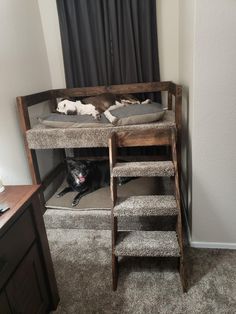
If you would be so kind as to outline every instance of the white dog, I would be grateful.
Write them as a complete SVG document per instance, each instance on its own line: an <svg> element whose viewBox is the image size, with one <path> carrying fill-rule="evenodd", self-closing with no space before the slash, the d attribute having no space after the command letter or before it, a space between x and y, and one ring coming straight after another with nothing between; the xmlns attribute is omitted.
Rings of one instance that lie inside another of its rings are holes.
<svg viewBox="0 0 236 314"><path fill-rule="evenodd" d="M63 100L58 103L57 110L58 112L63 113L67 115L92 115L96 120L100 119L100 114L96 109L94 105L90 104L82 104L81 101L73 101L67 100Z"/></svg>

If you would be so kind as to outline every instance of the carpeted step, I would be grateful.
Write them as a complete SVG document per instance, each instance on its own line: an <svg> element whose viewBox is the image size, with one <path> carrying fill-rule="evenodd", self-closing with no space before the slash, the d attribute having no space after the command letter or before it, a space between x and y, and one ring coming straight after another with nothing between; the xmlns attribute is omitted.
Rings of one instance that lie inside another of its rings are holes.
<svg viewBox="0 0 236 314"><path fill-rule="evenodd" d="M176 201L174 195L147 195L143 196L132 196L125 198L118 198L117 203L114 208L114 216L120 217L121 216L170 216L177 215L178 213Z"/></svg>
<svg viewBox="0 0 236 314"><path fill-rule="evenodd" d="M118 235L117 243L115 247L115 255L118 256L163 256L161 257L169 256L176 257L180 256L180 252L177 237L176 232L172 231L133 231L129 232L119 232Z"/></svg>
<svg viewBox="0 0 236 314"><path fill-rule="evenodd" d="M64 229L84 229L105 230L109 230L111 222L110 221L110 210L76 210L78 211L72 210L52 209L48 209L43 216L44 218L45 225L47 229L55 229L59 228Z"/></svg>
<svg viewBox="0 0 236 314"><path fill-rule="evenodd" d="M110 210L71 210L53 209L49 209L44 213L44 218L45 224L47 229L74 229L105 230L111 230L111 214ZM130 217L124 216L119 218L118 225L119 230L175 230L176 222L176 216L158 216L136 217L138 216Z"/></svg>
<svg viewBox="0 0 236 314"><path fill-rule="evenodd" d="M157 176L166 177L174 176L175 171L174 170L174 165L172 161L149 161L147 162L132 162L116 163L113 168L112 171L112 176L115 177L153 177Z"/></svg>

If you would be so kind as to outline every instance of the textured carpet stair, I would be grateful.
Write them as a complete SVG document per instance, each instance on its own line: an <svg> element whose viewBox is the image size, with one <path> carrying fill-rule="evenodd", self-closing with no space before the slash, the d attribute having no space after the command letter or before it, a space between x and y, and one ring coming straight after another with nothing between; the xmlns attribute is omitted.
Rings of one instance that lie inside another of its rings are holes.
<svg viewBox="0 0 236 314"><path fill-rule="evenodd" d="M149 161L147 162L132 162L116 163L112 170L112 175L115 177L120 177L124 176L131 177L153 177L160 176L167 177L174 176L174 166L172 161Z"/></svg>
<svg viewBox="0 0 236 314"><path fill-rule="evenodd" d="M74 229L105 230L111 230L111 215L110 210L74 210L48 209L44 215L44 219L45 223L47 229ZM124 216L119 219L118 226L120 230L175 230L176 216L166 217L155 216L141 217L128 217Z"/></svg>
<svg viewBox="0 0 236 314"><path fill-rule="evenodd" d="M123 216L172 216L178 214L177 206L175 198L173 195L148 195L144 196L132 196L125 198L118 198L116 206L114 208L114 215L118 217Z"/></svg>
<svg viewBox="0 0 236 314"><path fill-rule="evenodd" d="M115 247L115 256L158 256L164 257L166 256L177 257L180 255L178 242L176 232L170 231L134 231L130 232L119 232L116 246Z"/></svg>

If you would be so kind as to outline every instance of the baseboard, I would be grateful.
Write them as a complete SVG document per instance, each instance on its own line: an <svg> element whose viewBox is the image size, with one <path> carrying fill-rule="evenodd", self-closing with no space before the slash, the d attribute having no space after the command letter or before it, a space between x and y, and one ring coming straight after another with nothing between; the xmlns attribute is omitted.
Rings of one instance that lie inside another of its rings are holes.
<svg viewBox="0 0 236 314"><path fill-rule="evenodd" d="M206 242L190 241L190 246L194 248L204 248L221 249L225 249L236 250L236 243L226 243L210 242Z"/></svg>

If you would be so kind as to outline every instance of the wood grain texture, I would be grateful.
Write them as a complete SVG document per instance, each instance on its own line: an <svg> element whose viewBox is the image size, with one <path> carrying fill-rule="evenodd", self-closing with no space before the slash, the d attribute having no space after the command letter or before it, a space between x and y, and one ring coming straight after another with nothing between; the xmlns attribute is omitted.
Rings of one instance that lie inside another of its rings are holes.
<svg viewBox="0 0 236 314"><path fill-rule="evenodd" d="M51 92L49 89L48 91L44 91L42 92L29 95L23 96L19 96L17 97L17 101L22 102L27 106L25 107L29 107L36 104L46 101L51 99Z"/></svg>
<svg viewBox="0 0 236 314"><path fill-rule="evenodd" d="M176 146L176 133L172 131L172 157L175 169L175 194L178 211L179 212L177 218L176 231L178 236L178 240L180 249L180 253L181 255L179 261L179 270L182 286L183 292L187 292L187 282L185 266L184 244L184 236L183 232L184 232L182 220L183 212L182 204L181 200L179 176L178 162L178 158Z"/></svg>
<svg viewBox="0 0 236 314"><path fill-rule="evenodd" d="M181 150L182 130L182 86L176 84L175 106L175 117L177 132L176 142L177 158L178 165L179 179L180 179L180 175L182 171L181 164ZM180 187L181 186L180 184L180 180L179 182Z"/></svg>
<svg viewBox="0 0 236 314"><path fill-rule="evenodd" d="M7 186L4 192L0 193L0 202L6 202L10 205L10 210L0 216L0 260L6 260L6 264L1 271L0 282L0 291L1 285L5 285L5 289L11 298L10 303L14 305L14 309L18 309L19 302L24 305L21 296L22 292L27 299L25 306L34 305L38 310L26 311L23 310L22 313L45 313L51 310L55 310L59 302L59 298L54 271L49 248L46 232L42 214L42 204L39 198L40 187L37 185L27 185L23 186ZM27 281L28 286L22 286L22 291L15 291L17 284L21 277ZM31 287L36 288L35 292L28 296L27 291ZM27 267L29 257L32 261L31 269ZM41 308L41 302L46 306L42 312L39 309ZM33 245L36 251L30 258ZM37 300L37 294L40 290L40 296ZM36 272L39 278L33 277ZM7 283L9 276L11 276L11 280ZM50 300L50 302L45 303L44 300ZM32 270L32 276L28 274ZM19 296L18 300L14 296ZM17 268L17 272L13 271Z"/></svg>
<svg viewBox="0 0 236 314"><path fill-rule="evenodd" d="M20 124L21 129L23 136L25 148L27 156L29 167L30 172L33 184L39 184L41 183L41 179L37 160L36 154L34 150L30 150L28 146L28 143L26 137L26 131L30 129L31 128L28 110L27 106L25 102L25 97L17 97L17 105L19 114Z"/></svg>
<svg viewBox="0 0 236 314"><path fill-rule="evenodd" d="M7 314L12 314L12 313L7 297L5 292L3 290L0 294L0 313Z"/></svg>
<svg viewBox="0 0 236 314"><path fill-rule="evenodd" d="M167 99L168 105L168 110L172 110L172 95L173 97L172 92L171 94L168 90L168 101Z"/></svg>
<svg viewBox="0 0 236 314"><path fill-rule="evenodd" d="M16 271L9 281L6 287L6 291L13 313L22 313L27 314L36 313L40 313L44 314L48 312L49 302L49 298L46 284L44 278L44 274L36 244L34 244L30 251L24 259L24 262L19 265Z"/></svg>
<svg viewBox="0 0 236 314"><path fill-rule="evenodd" d="M5 186L5 191L1 193L0 194L0 203L5 202L9 205L10 209L2 215L0 217L0 231L2 231L2 229L12 218L16 219L17 218L16 213L21 214L18 210L28 203L29 203L29 199L33 196L32 195L39 191L40 186L38 185L23 185L19 186Z"/></svg>
<svg viewBox="0 0 236 314"><path fill-rule="evenodd" d="M58 89L53 91L55 96L58 98L61 97L83 97L97 95L104 93L125 94L152 92L165 91L169 90L170 82L166 81L168 82L158 82L140 83L130 84L114 85L108 86L86 87L79 88L63 89Z"/></svg>
<svg viewBox="0 0 236 314"><path fill-rule="evenodd" d="M170 129L148 129L148 130L136 131L131 131L117 132L117 146L120 147L127 147L146 146L154 146L171 145Z"/></svg>
<svg viewBox="0 0 236 314"><path fill-rule="evenodd" d="M43 211L41 202L40 201L39 197L36 193L32 198L32 202L33 206L32 205L33 217L34 221L39 244L41 248L41 252L42 258L44 261L46 276L48 279L49 290L50 290L51 309L55 310L57 307L59 300L59 295L57 287L55 273L53 267L52 259L51 257L49 245L47 237L46 232L45 226L42 214Z"/></svg>

